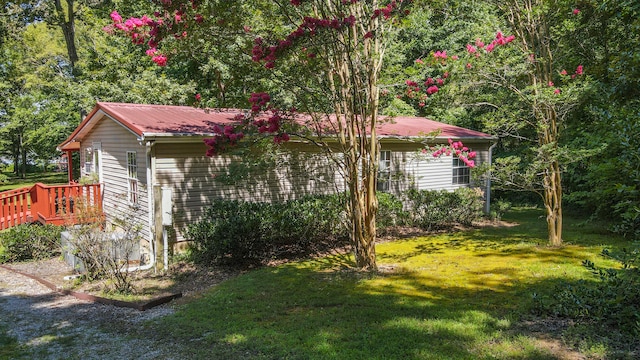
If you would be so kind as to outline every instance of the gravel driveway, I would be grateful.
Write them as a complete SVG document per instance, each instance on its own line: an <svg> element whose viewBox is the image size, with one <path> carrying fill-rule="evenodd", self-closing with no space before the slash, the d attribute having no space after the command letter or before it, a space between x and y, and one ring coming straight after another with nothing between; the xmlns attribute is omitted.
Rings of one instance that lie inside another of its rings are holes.
<svg viewBox="0 0 640 360"><path fill-rule="evenodd" d="M53 292L36 281L22 275L0 268L0 328L6 329L9 336L17 339L24 347L28 353L28 358L40 359L180 359L174 347L158 339L142 339L135 332L136 327L146 320L166 315L173 312L170 306L162 306L142 312L135 310L87 302Z"/></svg>

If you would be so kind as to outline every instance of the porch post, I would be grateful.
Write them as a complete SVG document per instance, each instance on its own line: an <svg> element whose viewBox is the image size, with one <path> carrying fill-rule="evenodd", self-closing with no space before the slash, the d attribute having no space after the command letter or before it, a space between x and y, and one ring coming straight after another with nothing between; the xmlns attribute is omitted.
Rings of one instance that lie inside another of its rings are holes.
<svg viewBox="0 0 640 360"><path fill-rule="evenodd" d="M68 182L70 185L73 181L73 168L72 155L72 151L68 150L69 151L66 151L67 156L68 170Z"/></svg>

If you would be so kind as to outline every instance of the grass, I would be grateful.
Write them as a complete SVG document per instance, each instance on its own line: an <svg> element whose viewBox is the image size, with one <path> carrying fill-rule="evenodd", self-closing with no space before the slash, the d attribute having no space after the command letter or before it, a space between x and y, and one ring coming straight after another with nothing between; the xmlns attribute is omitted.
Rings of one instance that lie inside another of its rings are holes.
<svg viewBox="0 0 640 360"><path fill-rule="evenodd" d="M9 359L15 359L26 355L25 349L20 345L16 339L8 335L6 327L0 325L0 360Z"/></svg>
<svg viewBox="0 0 640 360"><path fill-rule="evenodd" d="M197 358L296 359L557 359L558 355L531 335L520 330L519 321L530 316L529 308L535 293L548 294L557 284L592 278L580 261L589 259L601 265L615 265L597 256L604 246L619 247L624 241L607 234L596 224L586 224L577 219L565 218L565 238L568 245L561 248L546 248L546 226L540 209L516 209L505 219L521 224L513 227L489 228L388 242L377 245L378 263L382 271L377 274L356 272L348 269L353 261L347 254L256 270L223 283L199 299L185 305L175 314L150 325L161 337L173 339L177 344L189 344L183 349L185 357ZM592 344L596 352L607 353L597 344Z"/></svg>
<svg viewBox="0 0 640 360"><path fill-rule="evenodd" d="M38 172L36 173L27 173L25 179L13 175L15 174L5 173L8 177L7 182L0 182L0 191L12 190L19 188L33 186L34 184L39 182L47 185L60 184L64 184L68 183L68 176L66 172Z"/></svg>

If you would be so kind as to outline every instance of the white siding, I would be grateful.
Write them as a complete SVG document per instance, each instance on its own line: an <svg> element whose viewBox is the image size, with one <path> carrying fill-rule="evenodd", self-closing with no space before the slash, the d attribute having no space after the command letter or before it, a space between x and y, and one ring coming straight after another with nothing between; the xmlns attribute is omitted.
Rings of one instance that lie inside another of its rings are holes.
<svg viewBox="0 0 640 360"><path fill-rule="evenodd" d="M102 163L103 203L104 211L107 217L107 221L111 221L115 218L124 218L128 215L132 216L135 222L141 226L143 238L148 241L153 241L151 227L149 223L147 174L146 170L147 164L146 149L138 141L135 135L117 123L108 118L103 118L83 140L81 146L81 160L84 165L86 154L86 148L97 142L101 143L102 153ZM127 151L136 152L138 182L138 204L133 206L127 202Z"/></svg>
<svg viewBox="0 0 640 360"><path fill-rule="evenodd" d="M391 174L392 182L390 191L396 195L400 195L405 191L411 188L422 190L445 190L452 191L460 187L467 187L470 185L457 184L453 185L453 161L452 156L442 156L434 159L430 153L424 154L420 152L421 146L414 144L383 143L382 150L390 150L392 158L391 165L392 172ZM478 153L475 161L477 165L487 161L488 157L488 143L474 143L464 142L468 147ZM472 185L483 186L483 184L470 184ZM472 174L475 170L471 169Z"/></svg>
<svg viewBox="0 0 640 360"><path fill-rule="evenodd" d="M322 154L305 152L292 151L289 156L279 158L283 163L275 169L260 171L233 182L222 180L227 172L229 166L235 159L230 156L219 156L211 158L205 156L206 146L202 143L169 144L157 143L154 147L155 160L154 169L154 184L173 189L173 199L174 227L176 231L175 241L184 241L182 233L187 224L198 220L204 208L215 198L270 202L292 200L308 194L325 194L344 190L344 183L339 175Z"/></svg>

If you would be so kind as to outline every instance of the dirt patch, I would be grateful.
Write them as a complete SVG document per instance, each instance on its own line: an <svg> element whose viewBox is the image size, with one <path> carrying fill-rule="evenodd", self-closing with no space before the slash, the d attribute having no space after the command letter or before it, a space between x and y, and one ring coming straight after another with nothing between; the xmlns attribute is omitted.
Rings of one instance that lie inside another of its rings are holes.
<svg viewBox="0 0 640 360"><path fill-rule="evenodd" d="M137 271L130 274L135 292L125 297L116 295L109 292L110 286L105 280L89 282L80 278L74 278L78 275L69 264L58 258L46 260L11 264L7 267L44 280L54 285L57 289L85 293L97 296L127 300L138 302L146 301L171 294L180 293L187 299L231 277L237 276L240 271L219 267L201 267L187 263L180 263L172 264L167 272L151 270Z"/></svg>

